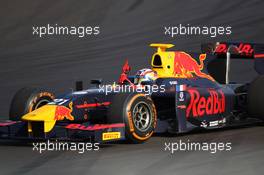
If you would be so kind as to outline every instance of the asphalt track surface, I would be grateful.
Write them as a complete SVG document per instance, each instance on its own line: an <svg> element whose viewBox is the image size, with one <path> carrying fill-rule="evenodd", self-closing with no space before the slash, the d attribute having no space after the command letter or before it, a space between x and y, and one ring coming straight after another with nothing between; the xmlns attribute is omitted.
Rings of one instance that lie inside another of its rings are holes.
<svg viewBox="0 0 264 175"><path fill-rule="evenodd" d="M178 50L199 51L201 42L222 40L255 42L264 43L263 33L264 29L264 1L260 0L243 1L203 0L199 1L189 0L166 0L162 1L144 0L107 0L53 1L49 0L43 1L34 0L26 1L15 0L13 1L1 1L0 10L0 90L1 94L0 107L0 113L1 119L7 119L9 104L13 95L17 89L26 86L37 86L51 88L57 93L72 90L75 80L84 80L87 87L90 79L103 77L106 82L117 80L123 60L127 57L134 71L148 66L153 49L147 46L153 42L165 42L174 43ZM136 174L241 174L263 174L264 146L264 129L262 125L220 131L196 133L180 136L156 136L146 143L142 145L115 144L102 147L99 152L86 152L82 154L67 151L47 152L41 154L32 151L32 145L16 144L1 142L0 151L0 174ZM48 25L53 24L81 26L90 25L99 25L102 33L95 37L87 37L83 38L73 37L52 36L41 38L32 35L32 26ZM164 26L174 26L180 23L184 24L216 26L223 25L232 26L232 35L213 38L201 36L180 36L172 38L164 35ZM207 152L191 151L187 152L181 151L171 154L164 150L164 142L177 142L181 140L196 142L232 142L232 150L228 152L218 152L214 154ZM242 65L235 68L234 78L238 79L245 78L254 78L255 74Z"/></svg>

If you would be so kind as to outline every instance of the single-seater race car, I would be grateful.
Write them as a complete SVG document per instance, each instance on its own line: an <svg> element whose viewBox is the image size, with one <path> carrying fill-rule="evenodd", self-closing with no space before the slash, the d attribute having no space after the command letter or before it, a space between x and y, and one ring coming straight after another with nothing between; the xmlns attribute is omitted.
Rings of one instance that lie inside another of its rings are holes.
<svg viewBox="0 0 264 175"><path fill-rule="evenodd" d="M219 128L256 121L262 121L264 117L264 95L263 91L264 85L264 46L259 44L217 42L213 44L202 44L202 54L171 51L173 44L150 44L158 50L152 55L150 68L141 69L135 75L129 76L130 68L127 61L124 65L118 82L110 85L104 85L101 80L91 80L94 87L83 90L81 81L76 83L76 91L57 96L52 93L40 88L32 88L28 87L20 89L14 96L10 108L9 120L0 122L0 137L12 139L73 139L89 140L97 142L105 142L125 139L133 143L140 143L146 141L155 133L185 133L197 128L203 128L208 129ZM253 81L246 83L235 83L229 81L230 65L232 59L249 59L255 61L255 69L259 74ZM220 69L217 64L213 64L214 74L209 74L207 69L214 61L226 66Z"/></svg>

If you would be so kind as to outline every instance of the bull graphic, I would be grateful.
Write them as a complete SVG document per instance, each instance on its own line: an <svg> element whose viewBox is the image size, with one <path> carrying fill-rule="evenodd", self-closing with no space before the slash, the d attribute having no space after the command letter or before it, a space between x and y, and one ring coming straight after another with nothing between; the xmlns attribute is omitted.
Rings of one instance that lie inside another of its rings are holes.
<svg viewBox="0 0 264 175"><path fill-rule="evenodd" d="M56 107L55 116L55 120L62 120L66 119L70 120L74 120L74 118L71 114L71 113L73 109L73 102L70 102L69 104L69 108L68 108L65 106L58 106Z"/></svg>
<svg viewBox="0 0 264 175"><path fill-rule="evenodd" d="M200 62L200 64L196 63L198 62L188 54L184 52L175 52L174 65L174 70L173 72L174 76L177 76L185 78L189 78L193 77L193 73L194 74L199 77L204 78L206 78L212 81L216 81L210 75L202 72L202 71L204 67L204 61L206 58L206 54L200 54L199 58Z"/></svg>

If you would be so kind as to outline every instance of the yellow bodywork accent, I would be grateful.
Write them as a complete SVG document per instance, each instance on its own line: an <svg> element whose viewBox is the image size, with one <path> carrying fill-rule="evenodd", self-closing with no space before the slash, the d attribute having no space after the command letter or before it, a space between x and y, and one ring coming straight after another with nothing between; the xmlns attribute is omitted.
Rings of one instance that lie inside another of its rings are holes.
<svg viewBox="0 0 264 175"><path fill-rule="evenodd" d="M158 77L175 77L174 73L173 75L174 67L174 54L176 53L172 52L168 52L169 51L165 52L160 52L157 54L161 57L162 65L163 66L156 66L153 64L154 58L157 55L155 54L153 55L151 64L152 66L152 70L156 71L158 75Z"/></svg>
<svg viewBox="0 0 264 175"><path fill-rule="evenodd" d="M171 48L175 46L172 44L166 44L158 43L154 43L149 45L152 47L157 47L157 52L164 52L167 48Z"/></svg>
<svg viewBox="0 0 264 175"><path fill-rule="evenodd" d="M206 78L212 81L215 81L213 77L208 74L203 72L204 66L204 61L206 58L206 54L200 54L199 57L199 61L198 61L189 54L185 52L179 51L167 51L165 50L174 46L173 44L152 44L149 46L156 47L157 47L157 51L153 54L151 63L152 69L153 70L157 72L157 76L160 78L191 78L195 76L203 78Z"/></svg>
<svg viewBox="0 0 264 175"><path fill-rule="evenodd" d="M174 59L175 55L174 51L166 51L167 48L171 48L175 45L171 44L165 44L153 43L155 44L150 44L151 47L157 47L157 52L153 54L151 63L152 69L153 70L157 72L159 78L160 77L175 77L174 73L173 75L174 67ZM160 57L162 64L163 65L159 66L154 65L154 60L155 56L160 56Z"/></svg>
<svg viewBox="0 0 264 175"><path fill-rule="evenodd" d="M32 132L31 122L38 121L43 121L44 123L44 132L46 133L51 131L55 125L56 122L55 117L56 105L45 105L27 114L22 117L22 120L27 121L28 121L28 132Z"/></svg>

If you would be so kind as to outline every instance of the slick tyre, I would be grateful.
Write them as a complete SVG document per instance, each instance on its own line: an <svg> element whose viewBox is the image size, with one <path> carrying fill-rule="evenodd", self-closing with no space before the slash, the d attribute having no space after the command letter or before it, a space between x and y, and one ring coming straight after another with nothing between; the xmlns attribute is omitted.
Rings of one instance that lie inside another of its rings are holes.
<svg viewBox="0 0 264 175"><path fill-rule="evenodd" d="M16 92L11 102L9 114L9 118L10 120L19 121L23 115L32 111L50 102L54 99L54 95L50 92L40 89L37 88L25 87Z"/></svg>
<svg viewBox="0 0 264 175"><path fill-rule="evenodd" d="M262 76L258 76L254 81L253 80L249 87L248 95L247 100L248 98L248 112L250 116L254 117L259 118L264 121L264 95L263 91L264 85L264 75L260 75Z"/></svg>
<svg viewBox="0 0 264 175"><path fill-rule="evenodd" d="M130 94L122 93L120 94L115 94L111 103L107 117L107 121L110 123L125 123L125 132L126 138L129 143L141 143L149 139L152 135L156 126L157 116L155 106L153 102L150 97L146 96L143 94Z"/></svg>

